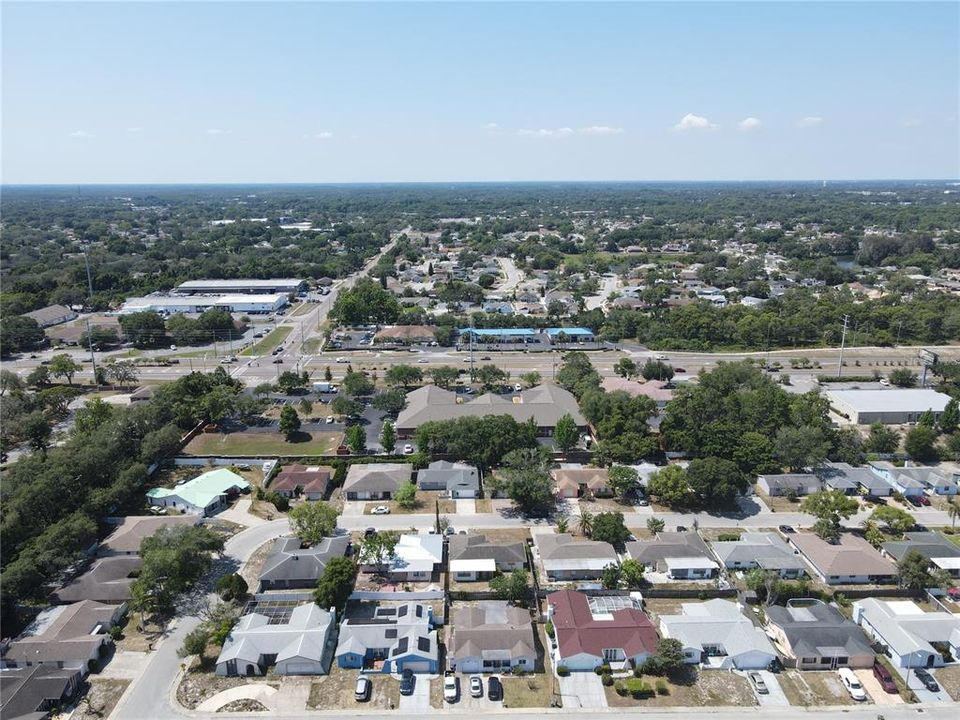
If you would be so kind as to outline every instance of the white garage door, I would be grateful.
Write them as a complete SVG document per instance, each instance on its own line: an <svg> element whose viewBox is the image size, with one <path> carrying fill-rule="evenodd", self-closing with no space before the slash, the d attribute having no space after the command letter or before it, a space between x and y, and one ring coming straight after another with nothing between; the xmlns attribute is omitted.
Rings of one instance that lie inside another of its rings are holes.
<svg viewBox="0 0 960 720"><path fill-rule="evenodd" d="M318 670L315 663L303 662L293 662L285 664L285 673L291 675L297 675L316 674Z"/></svg>
<svg viewBox="0 0 960 720"><path fill-rule="evenodd" d="M420 672L425 673L430 672L430 663L426 661L411 661L402 663L401 668L404 669L409 669L414 672Z"/></svg>
<svg viewBox="0 0 960 720"><path fill-rule="evenodd" d="M476 673L480 672L480 663L476 660L464 660L457 663L456 670L463 673Z"/></svg>

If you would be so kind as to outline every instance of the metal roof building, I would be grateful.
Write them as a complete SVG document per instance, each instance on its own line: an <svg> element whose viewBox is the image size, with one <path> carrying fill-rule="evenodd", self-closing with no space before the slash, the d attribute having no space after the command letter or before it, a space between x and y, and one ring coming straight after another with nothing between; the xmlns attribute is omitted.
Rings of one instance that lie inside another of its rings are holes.
<svg viewBox="0 0 960 720"><path fill-rule="evenodd" d="M187 281L177 287L176 292L183 294L195 294L206 293L223 294L236 293L251 294L296 293L305 288L305 280L293 278L278 278L276 279L215 279Z"/></svg>
<svg viewBox="0 0 960 720"><path fill-rule="evenodd" d="M948 395L929 389L891 389L878 390L829 390L825 393L833 409L854 424L871 424L877 422L885 424L902 424L915 423L924 412L929 410L938 418L950 400Z"/></svg>

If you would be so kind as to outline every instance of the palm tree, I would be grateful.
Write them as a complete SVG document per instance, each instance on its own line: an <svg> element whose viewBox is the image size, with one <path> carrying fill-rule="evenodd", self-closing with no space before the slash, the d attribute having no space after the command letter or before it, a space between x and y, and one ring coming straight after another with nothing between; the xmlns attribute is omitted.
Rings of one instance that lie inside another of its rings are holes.
<svg viewBox="0 0 960 720"><path fill-rule="evenodd" d="M956 522L960 514L960 505L958 505L955 498L951 497L948 501L948 515L951 521L951 525L952 529L955 529Z"/></svg>
<svg viewBox="0 0 960 720"><path fill-rule="evenodd" d="M568 528L568 520L564 517L562 517L557 520L556 526L558 534L563 534L567 532Z"/></svg>
<svg viewBox="0 0 960 720"><path fill-rule="evenodd" d="M579 529L582 534L587 537L591 537L593 526L593 515L587 511L583 511L580 518L579 525Z"/></svg>

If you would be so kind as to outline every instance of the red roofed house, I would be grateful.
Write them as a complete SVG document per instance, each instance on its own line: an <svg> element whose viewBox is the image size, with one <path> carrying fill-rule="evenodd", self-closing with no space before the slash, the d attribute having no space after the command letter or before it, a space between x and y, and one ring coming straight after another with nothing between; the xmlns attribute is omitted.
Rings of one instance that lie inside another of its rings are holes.
<svg viewBox="0 0 960 720"><path fill-rule="evenodd" d="M334 469L327 466L306 466L298 464L292 464L283 468L270 484L269 489L287 498L293 498L302 493L307 500L320 500L325 497L329 483L334 473Z"/></svg>
<svg viewBox="0 0 960 720"><path fill-rule="evenodd" d="M583 594L569 589L547 595L547 614L555 629L556 647L553 651L555 664L564 666L573 671L590 671L603 664L625 665L628 660L638 667L657 650L658 635L649 617L635 606L630 598L614 598L623 606L616 610L617 603L610 603L611 597L589 598ZM591 599L597 603L592 606Z"/></svg>

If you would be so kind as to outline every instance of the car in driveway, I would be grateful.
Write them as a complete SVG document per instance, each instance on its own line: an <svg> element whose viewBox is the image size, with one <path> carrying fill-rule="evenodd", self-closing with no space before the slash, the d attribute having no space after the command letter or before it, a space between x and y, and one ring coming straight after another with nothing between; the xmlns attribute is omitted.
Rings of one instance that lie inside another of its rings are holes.
<svg viewBox="0 0 960 720"><path fill-rule="evenodd" d="M859 702L867 699L866 693L859 679L853 671L849 668L838 668L837 674L840 680L846 690L852 699Z"/></svg>
<svg viewBox="0 0 960 720"><path fill-rule="evenodd" d="M332 416L327 416L326 419L326 424L332 424L334 421L334 417Z"/></svg>
<svg viewBox="0 0 960 720"><path fill-rule="evenodd" d="M477 675L470 676L470 693L472 698L481 698L483 695L483 683L481 677Z"/></svg>
<svg viewBox="0 0 960 720"><path fill-rule="evenodd" d="M444 700L449 703L453 703L457 700L459 693L459 687L457 678L453 675L448 675L444 677L443 686L443 690Z"/></svg>
<svg viewBox="0 0 960 720"><path fill-rule="evenodd" d="M785 534L795 534L795 530L792 526L786 525L779 525L778 528L781 533Z"/></svg>
<svg viewBox="0 0 960 720"><path fill-rule="evenodd" d="M885 692L893 694L897 694L899 691L892 675L888 669L878 661L875 661L872 670L875 677Z"/></svg>
<svg viewBox="0 0 960 720"><path fill-rule="evenodd" d="M405 445L403 449L403 453L408 455L414 453L414 449L412 445L413 444L405 444Z"/></svg>
<svg viewBox="0 0 960 720"><path fill-rule="evenodd" d="M383 515L390 514L390 509L386 506L382 505L378 505L371 510L371 515Z"/></svg>
<svg viewBox="0 0 960 720"><path fill-rule="evenodd" d="M415 677L413 671L406 667L401 674L400 686L399 688L400 694L408 696L413 694L415 681Z"/></svg>
<svg viewBox="0 0 960 720"><path fill-rule="evenodd" d="M371 694L372 684L369 678L364 675L359 675L356 682L354 696L356 701L363 702L369 700Z"/></svg>
<svg viewBox="0 0 960 720"><path fill-rule="evenodd" d="M502 685L498 677L492 676L488 679L487 688L487 696L489 701L501 701L503 698L503 694Z"/></svg>
<svg viewBox="0 0 960 720"><path fill-rule="evenodd" d="M917 679L921 681L925 688L932 693L936 693L940 692L940 686L932 675L923 668L917 668L914 673Z"/></svg>
<svg viewBox="0 0 960 720"><path fill-rule="evenodd" d="M769 690L765 682L760 674L756 672L751 672L748 677L751 683L758 694L769 694Z"/></svg>

